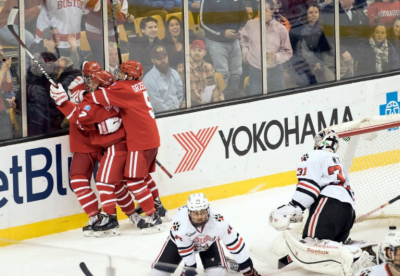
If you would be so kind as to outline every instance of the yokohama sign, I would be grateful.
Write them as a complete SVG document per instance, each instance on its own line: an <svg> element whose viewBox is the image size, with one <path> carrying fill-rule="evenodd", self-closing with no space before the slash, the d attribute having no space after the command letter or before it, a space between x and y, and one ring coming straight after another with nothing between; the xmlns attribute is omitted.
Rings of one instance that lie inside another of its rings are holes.
<svg viewBox="0 0 400 276"><path fill-rule="evenodd" d="M208 145L211 139L214 135L218 127L211 127L209 128L201 129L195 134L191 131L173 135L174 137L184 149L186 152L174 173L179 173L193 170L196 166Z"/></svg>

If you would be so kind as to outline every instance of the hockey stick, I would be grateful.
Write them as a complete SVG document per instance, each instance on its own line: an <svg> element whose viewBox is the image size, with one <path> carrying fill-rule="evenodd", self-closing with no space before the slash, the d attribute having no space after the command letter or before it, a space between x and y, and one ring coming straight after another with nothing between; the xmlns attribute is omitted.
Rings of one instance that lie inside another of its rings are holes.
<svg viewBox="0 0 400 276"><path fill-rule="evenodd" d="M400 199L400 195L392 199L380 206L363 215L360 216L353 222L356 223L360 222L374 213L395 202ZM286 255L278 260L278 269L280 269L288 265L293 262L289 255Z"/></svg>
<svg viewBox="0 0 400 276"><path fill-rule="evenodd" d="M45 76L48 80L53 86L57 87L57 85L52 79L46 72L35 57L34 56L29 50L27 46L25 44L20 38L16 32L15 33L14 26L15 18L19 10L19 8L17 7L13 7L10 12L7 22L7 26L12 35L13 35L20 45L25 49L27 53L30 57L35 63L40 70Z"/></svg>
<svg viewBox="0 0 400 276"><path fill-rule="evenodd" d="M156 162L159 167L167 174L169 178L172 178L173 177L163 165L156 159Z"/></svg>
<svg viewBox="0 0 400 276"><path fill-rule="evenodd" d="M111 4L111 11L112 15L113 25L117 47L119 62L121 65L122 59L121 51L120 47L119 30L117 24L116 17L115 6L118 5L118 0L112 0L110 4Z"/></svg>
<svg viewBox="0 0 400 276"><path fill-rule="evenodd" d="M86 276L93 276L93 275L89 270L84 262L81 262L79 265L82 271L85 275Z"/></svg>

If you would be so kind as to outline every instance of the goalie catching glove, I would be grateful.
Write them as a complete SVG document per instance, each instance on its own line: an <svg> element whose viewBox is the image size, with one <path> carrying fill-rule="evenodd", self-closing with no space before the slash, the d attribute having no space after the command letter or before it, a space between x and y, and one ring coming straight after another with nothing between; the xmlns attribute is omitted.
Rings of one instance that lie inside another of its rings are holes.
<svg viewBox="0 0 400 276"><path fill-rule="evenodd" d="M120 127L122 123L122 119L117 117L113 117L99 123L98 125L99 133L102 135L104 135L116 132Z"/></svg>
<svg viewBox="0 0 400 276"><path fill-rule="evenodd" d="M57 87L56 87L52 85L50 87L50 95L51 97L55 102L57 106L61 106L62 104L63 103L68 100L68 96L61 83L59 83Z"/></svg>
<svg viewBox="0 0 400 276"><path fill-rule="evenodd" d="M295 222L294 223L303 221L302 220L302 214L303 212L300 207L292 205L290 202L288 205L285 205L281 206L276 209L271 211L269 219L269 225L273 227L278 231L282 231L286 230L291 222Z"/></svg>

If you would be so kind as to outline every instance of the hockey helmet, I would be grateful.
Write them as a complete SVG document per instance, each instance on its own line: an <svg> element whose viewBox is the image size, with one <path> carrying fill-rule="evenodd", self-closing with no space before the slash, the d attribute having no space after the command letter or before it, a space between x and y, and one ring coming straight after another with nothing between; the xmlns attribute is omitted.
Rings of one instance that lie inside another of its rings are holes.
<svg viewBox="0 0 400 276"><path fill-rule="evenodd" d="M140 62L132 60L130 60L123 62L120 66L120 70L128 76L134 77L133 78L134 80L138 80L142 78L143 74L143 67Z"/></svg>
<svg viewBox="0 0 400 276"><path fill-rule="evenodd" d="M314 149L327 150L334 153L338 150L339 146L339 137L336 132L332 129L327 128L322 130L314 137Z"/></svg>
<svg viewBox="0 0 400 276"><path fill-rule="evenodd" d="M399 249L400 251L400 231L396 230L390 230L390 232L386 235L384 243L381 246L379 254L380 254L382 259L383 259L387 262L393 262L398 269L400 268L400 260L396 262L394 257L396 252L396 247L398 251ZM388 251L392 254L388 255Z"/></svg>
<svg viewBox="0 0 400 276"><path fill-rule="evenodd" d="M209 209L209 204L208 200L203 193L198 193L194 194L191 194L188 199L187 204L187 205L189 212L189 218L193 226L198 227L204 226L208 221L210 216Z"/></svg>
<svg viewBox="0 0 400 276"><path fill-rule="evenodd" d="M100 71L102 70L101 66L95 61L85 61L82 66L83 75L86 76L88 76L95 72Z"/></svg>
<svg viewBox="0 0 400 276"><path fill-rule="evenodd" d="M115 82L113 75L110 72L103 70L95 72L94 72L88 76L87 80L86 87L85 87L87 91L91 92L95 91L99 87L107 88Z"/></svg>

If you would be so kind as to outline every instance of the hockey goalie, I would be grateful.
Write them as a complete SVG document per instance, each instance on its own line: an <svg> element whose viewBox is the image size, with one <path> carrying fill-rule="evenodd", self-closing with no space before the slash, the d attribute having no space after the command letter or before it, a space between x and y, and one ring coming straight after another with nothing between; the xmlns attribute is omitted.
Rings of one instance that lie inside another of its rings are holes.
<svg viewBox="0 0 400 276"><path fill-rule="evenodd" d="M350 186L349 179L336 152L339 147L339 138L334 130L328 128L319 132L314 139L314 149L303 156L297 167L297 174L298 182L291 201L286 205L280 206L271 212L269 220L270 225L279 231L287 230L284 234L287 248L287 253L295 263L307 270L334 275L350 276L363 267L373 265L374 256L370 255L367 251L372 252L372 248L378 246L374 243L358 242L347 240L356 217L354 206L354 192ZM298 220L306 209L310 210L301 238L292 230L288 230L289 224Z"/></svg>

